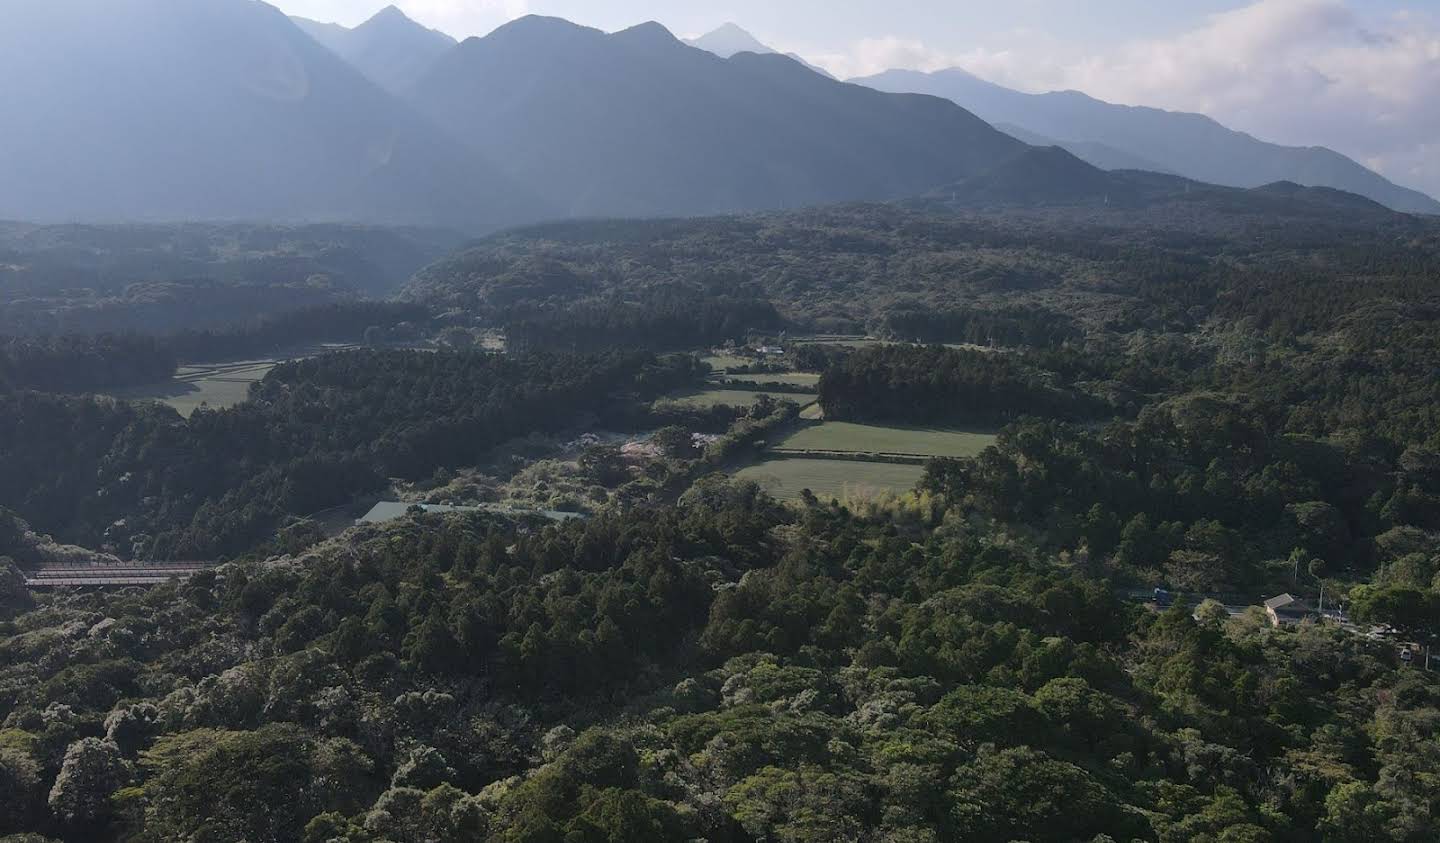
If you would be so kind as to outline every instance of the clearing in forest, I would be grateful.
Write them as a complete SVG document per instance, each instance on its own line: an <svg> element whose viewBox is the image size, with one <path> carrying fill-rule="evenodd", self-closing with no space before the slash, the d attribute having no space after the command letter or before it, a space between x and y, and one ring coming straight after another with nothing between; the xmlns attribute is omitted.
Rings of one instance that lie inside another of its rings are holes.
<svg viewBox="0 0 1440 843"><path fill-rule="evenodd" d="M808 488L821 500L871 496L878 492L905 492L910 490L923 478L924 468L919 465L820 459L781 458L768 461L742 469L735 475L738 480L754 481L780 500L799 500L803 490Z"/></svg>
<svg viewBox="0 0 1440 843"><path fill-rule="evenodd" d="M720 405L727 405L737 407L749 407L755 404L761 395L768 395L778 402L786 400L792 401L803 407L811 404L817 399L814 395L715 388L704 390L691 390L671 396L667 400L689 405L706 407Z"/></svg>
<svg viewBox="0 0 1440 843"><path fill-rule="evenodd" d="M987 432L911 427L894 427L843 422L825 422L799 429L774 446L780 452L811 452L873 454L922 457L973 457L995 443L995 434Z"/></svg>
<svg viewBox="0 0 1440 843"><path fill-rule="evenodd" d="M812 390L818 387L820 377L818 373L794 372L727 375L726 379L761 384L779 383Z"/></svg>

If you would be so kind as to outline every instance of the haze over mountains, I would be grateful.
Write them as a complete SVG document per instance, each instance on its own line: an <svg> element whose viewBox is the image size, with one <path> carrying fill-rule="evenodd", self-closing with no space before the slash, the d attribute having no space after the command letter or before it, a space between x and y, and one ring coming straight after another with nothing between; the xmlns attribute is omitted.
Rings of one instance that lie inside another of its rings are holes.
<svg viewBox="0 0 1440 843"><path fill-rule="evenodd" d="M982 80L958 68L929 73L895 69L875 76L850 80L879 90L929 94L948 98L993 124L1019 127L1023 141L1056 143L1100 167L1160 169L1214 184L1253 187L1281 181L1335 188L1363 195L1397 210L1440 214L1440 201L1395 184L1341 154L1322 147L1287 147L1263 142L1247 134L1228 129L1205 115L1110 104L1074 91L1026 94Z"/></svg>
<svg viewBox="0 0 1440 843"><path fill-rule="evenodd" d="M722 58L729 58L741 52L750 52L758 54L778 54L779 52L760 41L750 33L734 23L727 23L711 31L694 39L685 39L685 43L714 54ZM827 77L834 78L829 72L807 61L796 53L786 53L785 55L810 69Z"/></svg>
<svg viewBox="0 0 1440 843"><path fill-rule="evenodd" d="M1073 93L1030 97L968 77L891 74L867 83L880 87L927 87L944 96L886 92L835 81L728 25L686 44L655 22L610 34L555 18L525 17L463 44L417 24L392 6L354 29L291 18L255 0L54 0L41 4L8 4L0 14L0 74L27 84L0 87L0 110L16 129L0 134L0 218L52 221L174 220L345 221L446 225L470 231L564 217L690 215L787 208L841 201L902 199L969 182L984 201L1074 201L1078 185L1088 202L1109 194L1105 182L1060 160L1072 180L1048 190L1016 176L1029 145L1056 143L1103 169L1169 172L1205 181L1251 186L1282 180L1347 188L1397 208L1440 211L1440 203L1394 185L1329 150L1293 150L1262 143L1199 116L1111 106ZM956 98L1002 126L1003 132L955 103ZM996 192L1007 183L1018 186L1014 198ZM1000 167L994 179L973 181Z"/></svg>
<svg viewBox="0 0 1440 843"><path fill-rule="evenodd" d="M1176 175L1135 169L1106 170L1085 161L1061 146L1035 146L981 174L941 187L908 203L917 207L936 206L971 209L1040 208L1087 209L1141 212L1147 225L1179 224L1188 231L1213 231L1244 224L1247 218L1271 223L1283 219L1309 219L1380 225L1399 217L1392 209L1355 193L1282 181L1251 188L1228 187L1197 181ZM1124 217L1112 214L1110 221L1124 225Z"/></svg>
<svg viewBox="0 0 1440 843"><path fill-rule="evenodd" d="M292 19L301 29L352 65L373 81L392 92L402 93L426 73L438 59L456 45L456 40L447 34L427 28L413 21L395 6L389 6L359 26L352 29L334 23L323 23L297 17Z"/></svg>
<svg viewBox="0 0 1440 843"><path fill-rule="evenodd" d="M483 38L469 39L443 58L413 90L411 99L425 113L569 216L691 214L788 207L845 200L901 198L984 170L1023 150L1023 145L950 102L932 97L886 94L829 80L782 56L740 53L727 60L685 45L654 22L611 34L552 18L529 17L511 23Z"/></svg>
<svg viewBox="0 0 1440 843"><path fill-rule="evenodd" d="M48 0L42 3L7 3L0 16L0 105L7 127L0 135L0 217L38 221L103 220L341 220L461 224L478 228L545 215L533 198L313 40L273 7L248 0L117 0Z"/></svg>

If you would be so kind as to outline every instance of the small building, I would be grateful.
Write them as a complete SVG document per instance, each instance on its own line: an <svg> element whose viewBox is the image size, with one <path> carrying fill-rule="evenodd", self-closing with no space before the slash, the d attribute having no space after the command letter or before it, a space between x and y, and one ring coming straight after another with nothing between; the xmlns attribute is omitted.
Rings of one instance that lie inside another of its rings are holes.
<svg viewBox="0 0 1440 843"><path fill-rule="evenodd" d="M1319 618L1319 612L1307 601L1286 593L1264 601L1264 607L1272 625L1277 627L1297 625L1305 620Z"/></svg>

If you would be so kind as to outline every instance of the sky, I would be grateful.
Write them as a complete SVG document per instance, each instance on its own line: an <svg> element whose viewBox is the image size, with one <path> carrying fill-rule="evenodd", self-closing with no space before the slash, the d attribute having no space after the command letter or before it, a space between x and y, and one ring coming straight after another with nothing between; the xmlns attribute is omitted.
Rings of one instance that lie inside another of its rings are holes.
<svg viewBox="0 0 1440 843"><path fill-rule="evenodd" d="M482 35L513 18L529 13L554 15L610 31L655 19L680 36L695 36L731 20L781 52L793 52L845 79L893 68L931 70L959 66L992 81L1026 91L1076 89L1108 101L1206 113L1229 126L1276 143L1331 146L1403 184L1440 196L1440 0L938 0L393 0L410 17L458 37ZM362 22L390 0L270 0L288 13L351 25Z"/></svg>

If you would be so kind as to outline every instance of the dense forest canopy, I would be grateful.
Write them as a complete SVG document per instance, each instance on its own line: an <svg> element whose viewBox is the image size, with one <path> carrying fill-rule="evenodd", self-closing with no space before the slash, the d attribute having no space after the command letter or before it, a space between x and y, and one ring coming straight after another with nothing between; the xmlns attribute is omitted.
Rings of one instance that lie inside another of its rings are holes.
<svg viewBox="0 0 1440 843"><path fill-rule="evenodd" d="M1389 648L1329 627L1274 630L1259 616L1229 622L1180 608L1158 615L1122 603L1101 580L1058 569L1021 543L998 546L984 529L954 522L922 538L832 505L787 512L750 487L704 482L676 504L528 533L489 519L422 519L268 564L239 566L149 593L81 596L11 621L0 654L0 701L7 742L0 761L9 789L0 823L82 837L127 829L139 839L406 840L1001 840L1425 840L1434 827L1438 686L1422 671L1396 671Z"/></svg>
<svg viewBox="0 0 1440 843"><path fill-rule="evenodd" d="M1108 333L1197 329L1213 321L1276 332L1292 340L1334 324L1315 320L1348 314L1359 297L1374 304L1419 305L1432 294L1432 271L1440 251L1440 223L1372 208L1346 208L1249 192L1242 198L1196 194L1149 209L1037 208L998 212L952 211L939 200L899 205L847 205L787 213L681 220L554 223L492 236L421 271L407 286L404 295L485 315L502 314L515 303L564 303L617 293L632 297L673 290L764 298L800 328L873 333L908 340L967 342L978 336L971 322L1027 312L1034 338L1014 329L995 332L997 344L1055 344L1079 326ZM918 335L898 315L918 310L930 312L937 323Z"/></svg>

